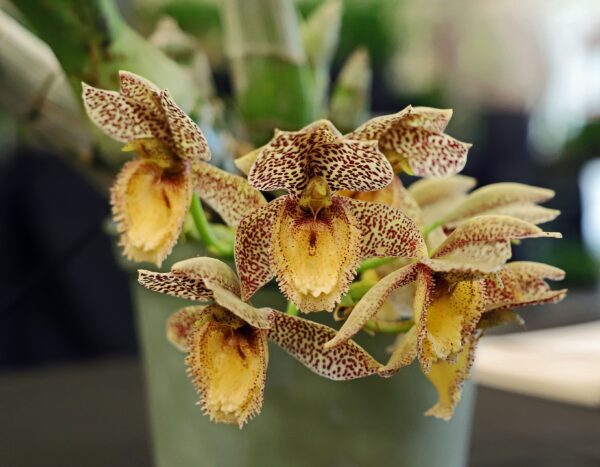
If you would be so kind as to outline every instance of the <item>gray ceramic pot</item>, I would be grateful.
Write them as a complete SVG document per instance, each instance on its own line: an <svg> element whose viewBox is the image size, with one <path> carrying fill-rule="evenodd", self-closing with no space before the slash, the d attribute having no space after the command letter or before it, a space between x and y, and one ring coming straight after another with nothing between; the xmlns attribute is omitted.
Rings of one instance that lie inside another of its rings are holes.
<svg viewBox="0 0 600 467"><path fill-rule="evenodd" d="M473 385L466 383L462 400L451 423L423 416L423 412L436 401L436 392L414 364L388 380L374 377L348 382L334 382L318 377L274 345L270 343L270 357L264 405L261 414L240 430L237 426L210 423L196 404L198 398L185 370L184 355L168 343L165 337L165 323L170 314L190 302L148 291L137 284L132 273L132 285L140 340L145 367L148 397L151 419L155 462L158 467L332 467L369 466L388 467L460 467L466 465L474 395ZM274 287L266 287L255 296L253 303L258 306L285 307L285 300ZM198 255L198 248L184 245L176 248L166 266L177 260ZM372 337L362 336L361 343L372 349Z"/></svg>

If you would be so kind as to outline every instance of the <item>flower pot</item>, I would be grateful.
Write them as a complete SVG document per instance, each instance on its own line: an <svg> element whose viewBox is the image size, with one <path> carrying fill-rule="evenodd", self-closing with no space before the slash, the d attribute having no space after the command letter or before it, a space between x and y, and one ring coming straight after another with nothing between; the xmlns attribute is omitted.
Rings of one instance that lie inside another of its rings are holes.
<svg viewBox="0 0 600 467"><path fill-rule="evenodd" d="M436 401L436 392L415 364L389 379L374 377L348 382L333 382L315 375L276 346L270 343L270 356L264 404L261 414L240 430L237 426L212 423L196 405L198 397L186 373L183 354L171 345L165 338L165 323L170 314L190 302L151 292L138 285L132 275L132 283L139 335L145 368L156 466L162 467L224 467L335 466L457 467L466 465L474 392L473 386L467 383L453 419L447 422L424 416L423 412ZM274 286L267 286L253 298L254 305L284 309L285 301ZM177 260L199 255L198 248L184 245L177 248L166 266ZM362 336L361 344L369 344L378 339Z"/></svg>

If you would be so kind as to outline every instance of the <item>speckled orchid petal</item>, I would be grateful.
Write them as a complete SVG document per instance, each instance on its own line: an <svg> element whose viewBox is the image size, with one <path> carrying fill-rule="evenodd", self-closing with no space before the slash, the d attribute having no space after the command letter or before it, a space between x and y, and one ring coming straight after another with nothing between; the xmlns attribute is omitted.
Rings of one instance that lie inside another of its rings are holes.
<svg viewBox="0 0 600 467"><path fill-rule="evenodd" d="M439 220L450 211L463 201L466 197L466 193L472 189L476 184L476 179L461 175L455 175L444 178L428 178L417 180L408 187L408 191L421 210L422 221L424 226L428 226Z"/></svg>
<svg viewBox="0 0 600 467"><path fill-rule="evenodd" d="M425 243L421 233L415 222L398 209L377 203L370 203L344 197L341 201L348 206L347 210L352 212L358 223L362 236L362 257L388 256L414 258L421 257L427 254Z"/></svg>
<svg viewBox="0 0 600 467"><path fill-rule="evenodd" d="M275 136L264 148L254 163L248 175L248 181L256 188L263 191L270 191L278 189L284 189L294 196L298 196L312 178L320 176L324 177L332 191L344 190L363 191L370 191L382 188L391 182L393 175L392 169L386 158L379 150L375 141L356 141L343 138L331 129L331 122L321 121L297 132L278 131Z"/></svg>
<svg viewBox="0 0 600 467"><path fill-rule="evenodd" d="M195 183L195 190L203 201L219 214L228 226L237 228L242 218L267 203L264 196L257 190L248 184L247 180L241 177L219 169L209 164L200 163L194 165Z"/></svg>
<svg viewBox="0 0 600 467"><path fill-rule="evenodd" d="M408 107L396 114L373 118L353 132L347 135L348 138L363 140L377 139L380 150L385 153L390 160L396 172L403 170L415 175L431 177L443 177L460 172L466 163L467 153L471 145L457 140L447 135L443 131L451 115L451 111L427 108L414 108Z"/></svg>
<svg viewBox="0 0 600 467"><path fill-rule="evenodd" d="M451 359L444 361L440 361L433 364L427 376L435 388L438 394L438 402L426 412L425 415L432 416L445 420L449 420L453 416L454 409L460 400L463 383L469 377L470 369L474 359L475 349L477 342L477 336L471 335L457 354Z"/></svg>
<svg viewBox="0 0 600 467"><path fill-rule="evenodd" d="M160 102L160 90L155 84L136 74L123 70L119 70L120 90L121 95L128 97L142 104L149 110L157 115L161 115L163 111Z"/></svg>
<svg viewBox="0 0 600 467"><path fill-rule="evenodd" d="M161 103L171 135L173 139L177 154L181 159L194 161L203 160L205 161L210 160L211 156L207 141L201 131L192 119L182 110L177 105L172 98L168 91L163 90L160 95Z"/></svg>
<svg viewBox="0 0 600 467"><path fill-rule="evenodd" d="M245 302L259 289L274 277L274 273L271 267L272 236L274 223L279 216L288 197L282 196L250 213L240 221L236 234L235 247L235 261L241 284L241 297Z"/></svg>
<svg viewBox="0 0 600 467"><path fill-rule="evenodd" d="M270 316L271 312L267 309L258 309L241 300L238 296L226 288L222 287L216 282L205 279L205 284L213 293L215 302L255 328L264 329L269 329L271 326L271 320Z"/></svg>
<svg viewBox="0 0 600 467"><path fill-rule="evenodd" d="M209 281L229 291L234 294L239 296L240 292L240 286L238 278L232 269L225 263L217 259L209 257L197 257L177 262L172 266L171 271L174 274L197 278L205 281Z"/></svg>
<svg viewBox="0 0 600 467"><path fill-rule="evenodd" d="M257 148L242 156L235 159L234 163L239 170L245 175L248 175L254 163L260 154L265 148L265 146Z"/></svg>
<svg viewBox="0 0 600 467"><path fill-rule="evenodd" d="M418 349L419 360L425 374L429 371L433 363L447 358L459 352L466 341L473 333L484 310L486 299L485 286L483 281L461 281L451 286L440 279L436 284L430 304L421 314L418 321L415 319L419 334Z"/></svg>
<svg viewBox="0 0 600 467"><path fill-rule="evenodd" d="M423 226L420 207L403 185L399 177L394 177L391 183L387 186L379 190L368 192L342 191L338 192L338 195L349 197L353 199L366 202L383 204L398 209L414 221L419 226Z"/></svg>
<svg viewBox="0 0 600 467"><path fill-rule="evenodd" d="M173 265L170 272L163 273L139 270L139 283L145 287L156 292L163 293L190 300L209 301L214 299L213 292L206 284L207 280L227 290L236 295L240 294L240 286L236 275L226 264L216 259L208 257L197 257L178 262Z"/></svg>
<svg viewBox="0 0 600 467"><path fill-rule="evenodd" d="M191 198L192 188L190 172L185 168L179 172L168 174L155 164L138 159L125 164L111 189L111 201L113 216L120 234L120 245L124 247L124 254L130 259L140 262L152 262L159 266L175 245L184 223Z"/></svg>
<svg viewBox="0 0 600 467"><path fill-rule="evenodd" d="M338 346L346 342L362 329L366 322L376 314L394 290L416 279L418 271L421 266L417 264L411 264L389 274L380 280L365 294L354 308L336 335L324 345L327 350Z"/></svg>
<svg viewBox="0 0 600 467"><path fill-rule="evenodd" d="M552 290L546 281L547 278L554 281L563 280L565 273L561 269L541 263L523 261L509 263L495 276L486 278L486 286L488 294L488 299L486 303L486 311L506 309L548 303L556 303L565 297L567 290Z"/></svg>
<svg viewBox="0 0 600 467"><path fill-rule="evenodd" d="M381 365L376 361L361 347L353 341L348 341L334 349L324 349L323 345L335 335L335 330L324 325L278 312L273 312L274 323L272 328L269 332L269 338L315 373L331 380L342 381L360 378L375 374Z"/></svg>
<svg viewBox="0 0 600 467"><path fill-rule="evenodd" d="M413 362L417 356L417 339L418 335L416 326L412 326L405 334L398 336L394 345L392 354L385 366L382 367L378 372L380 376L387 377L393 376L399 370L413 363Z"/></svg>
<svg viewBox="0 0 600 467"><path fill-rule="evenodd" d="M98 89L83 83L82 86L83 90L82 95L84 106L89 117L104 133L116 140L125 143L137 138L149 138L154 137L153 124L156 124L155 120L143 104L116 92Z"/></svg>
<svg viewBox="0 0 600 467"><path fill-rule="evenodd" d="M430 258L422 261L437 272L469 273L480 274L497 272L511 256L510 240L540 237L562 238L560 234L555 232L545 232L533 224L508 216L488 215L476 217L463 223L434 251Z"/></svg>
<svg viewBox="0 0 600 467"><path fill-rule="evenodd" d="M307 312L326 310L332 311L339 299L346 293L360 263L361 255L361 232L351 211L346 208L346 203L350 199L334 196L330 207L322 209L316 216L301 209L297 201L291 197L286 197L285 205L274 223L272 242L271 269L275 272L281 292L302 311Z"/></svg>
<svg viewBox="0 0 600 467"><path fill-rule="evenodd" d="M403 120L403 124L410 126L423 128L430 131L444 132L453 114L453 109L442 109L418 106L416 107L412 107L410 114Z"/></svg>
<svg viewBox="0 0 600 467"><path fill-rule="evenodd" d="M188 343L189 337L195 329L205 324L212 316L212 311L216 305L210 305L208 306L191 306L183 308L174 313L167 319L166 332L168 340L178 349L185 352L189 351Z"/></svg>
<svg viewBox="0 0 600 467"><path fill-rule="evenodd" d="M212 319L193 332L188 342L189 350L186 360L188 371L200 397L200 402L203 412L216 422L238 424L241 428L245 422L261 411L268 360L267 331L254 328L248 325L236 327Z"/></svg>
<svg viewBox="0 0 600 467"><path fill-rule="evenodd" d="M534 224L550 221L559 215L559 211L538 206L537 203L541 203L553 198L555 194L553 190L516 183L496 183L475 190L454 209L443 217L443 223L446 228L454 228L461 223L475 216L487 214L497 214L513 216Z"/></svg>

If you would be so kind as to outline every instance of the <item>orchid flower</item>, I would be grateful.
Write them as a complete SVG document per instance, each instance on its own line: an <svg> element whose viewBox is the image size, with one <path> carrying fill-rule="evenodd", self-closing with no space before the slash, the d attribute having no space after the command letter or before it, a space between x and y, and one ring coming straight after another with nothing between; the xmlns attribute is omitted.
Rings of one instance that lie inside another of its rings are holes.
<svg viewBox="0 0 600 467"><path fill-rule="evenodd" d="M401 337L389 361L380 371L381 376L389 376L418 358L425 373L433 372L432 378L437 381L439 373L446 374L457 365L462 375L466 377L471 359L470 355L475 345L474 337L477 326L486 308L498 308L526 302L541 301L549 298L543 285L534 279L544 274L556 277L555 270L549 274L547 270L520 268L502 269L511 255L510 240L538 237L561 237L558 233L542 231L539 227L511 216L479 216L462 224L430 255L387 275L368 291L355 307L335 338L325 344L325 348L333 348L345 342L360 330L378 311L392 293L399 288L412 282L416 282L413 304L413 327ZM494 298L488 299L489 277L496 275L514 279L508 282L507 297L503 299L500 291L496 289ZM439 409L429 413L446 418L449 412ZM535 283L535 290L525 293L523 288ZM440 406L449 407L445 402Z"/></svg>
<svg viewBox="0 0 600 467"><path fill-rule="evenodd" d="M496 214L512 216L534 224L539 224L551 221L559 215L560 211L537 205L551 199L556 195L553 190L517 183L496 183L477 189L467 196L457 205L446 214L436 220L447 230L451 230L464 221L475 216L487 214Z"/></svg>
<svg viewBox="0 0 600 467"><path fill-rule="evenodd" d="M202 257L186 260L175 264L168 273L139 270L139 282L148 289L186 299L210 303L206 305L189 306L174 313L168 321L167 336L174 345L188 354L185 360L191 379L199 394L202 408L212 421L237 424L241 427L250 419L259 413L262 406L268 360L267 340L270 339L318 375L337 381L360 378L375 374L381 365L352 340L333 350L325 350L322 345L334 335L335 331L329 327L268 308L256 308L240 299L240 284L234 272L225 264L213 258Z"/></svg>
<svg viewBox="0 0 600 467"><path fill-rule="evenodd" d="M486 298L483 314L477 327L488 327L506 322L520 319L511 309L521 307L549 303L556 303L564 299L567 289L557 290L551 290L545 279L560 280L564 279L564 271L546 264L531 262L513 262L507 264L496 277L488 277L485 281ZM480 331L476 330L471 334L466 336L465 341L460 351L449 358L432 364L427 376L434 386L438 394L438 402L425 414L448 420L452 415L455 407L460 400L462 386L465 379L469 377L470 368L474 358L476 344L481 335ZM401 344L406 350L410 344L406 341ZM401 357L407 360L409 351Z"/></svg>
<svg viewBox="0 0 600 467"><path fill-rule="evenodd" d="M178 238L185 220L193 191L198 190L200 195L219 213L228 224L236 226L245 213L266 202L260 192L249 187L244 179L227 173L204 162L210 160L210 151L201 130L174 102L168 91L159 89L152 83L132 73L120 71L120 92L101 90L83 83L83 99L88 116L110 137L125 144L123 151L135 151L139 157L124 165L111 190L111 201L114 219L121 234L120 243L124 248L125 255L132 260L152 262L159 266L172 249Z"/></svg>
<svg viewBox="0 0 600 467"><path fill-rule="evenodd" d="M235 249L236 264L242 285L242 298L246 300L275 276L284 295L302 311L332 310L348 287L362 258L380 256L403 257L418 257L425 254L425 245L418 229L414 222L399 210L388 206L351 199L335 193L340 190L367 191L383 188L392 181L393 173L389 162L378 150L376 141L356 141L343 137L329 121L321 120L296 132L278 131L273 139L261 150L248 175L248 181L255 188L263 191L286 190L287 194L252 212L241 221L237 233Z"/></svg>
<svg viewBox="0 0 600 467"><path fill-rule="evenodd" d="M379 148L389 159L396 173L403 171L409 174L424 177L442 177L458 173L462 170L466 162L467 154L471 144L461 142L445 134L446 127L452 115L452 111L425 107L413 107L409 106L396 114L377 117L371 119L352 132L346 135L348 139L367 141L374 140L378 142Z"/></svg>

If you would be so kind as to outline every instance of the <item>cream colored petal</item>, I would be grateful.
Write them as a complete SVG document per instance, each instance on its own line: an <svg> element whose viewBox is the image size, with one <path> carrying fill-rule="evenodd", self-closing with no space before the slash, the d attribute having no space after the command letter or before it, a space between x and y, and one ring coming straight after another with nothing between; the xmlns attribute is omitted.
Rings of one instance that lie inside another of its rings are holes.
<svg viewBox="0 0 600 467"><path fill-rule="evenodd" d="M340 199L354 215L357 220L362 236L362 257L393 256L411 258L421 257L427 254L425 243L422 235L415 222L398 209L376 203L370 203L345 197Z"/></svg>
<svg viewBox="0 0 600 467"><path fill-rule="evenodd" d="M202 132L192 119L175 103L168 91L164 90L160 95L161 103L176 150L177 154L181 159L193 161L203 160L207 162L212 157L207 142Z"/></svg>
<svg viewBox="0 0 600 467"><path fill-rule="evenodd" d="M421 210L422 222L426 227L442 219L442 217L452 210L466 198L466 193L472 189L476 184L476 179L461 175L454 175L446 178L427 178L421 179L413 183L408 187L408 191L411 195Z"/></svg>
<svg viewBox="0 0 600 467"><path fill-rule="evenodd" d="M207 204L218 213L228 226L237 228L242 218L267 203L262 193L249 185L246 179L219 169L207 163L199 163L194 166L195 182L195 190L202 199Z"/></svg>
<svg viewBox="0 0 600 467"><path fill-rule="evenodd" d="M427 376L434 386L438 394L438 402L426 412L425 415L432 416L445 420L449 420L453 416L454 409L460 400L463 383L468 378L474 357L477 340L477 336L470 336L463 346L460 352L451 359L447 361L441 361L433 364L429 373Z"/></svg>
<svg viewBox="0 0 600 467"><path fill-rule="evenodd" d="M424 372L428 372L432 364L440 360L444 360L461 351L463 344L472 335L483 312L486 303L485 286L483 281L464 281L451 285L441 280L437 280L431 302L417 324L419 331L418 355Z"/></svg>
<svg viewBox="0 0 600 467"><path fill-rule="evenodd" d="M235 261L241 284L241 298L246 301L250 299L254 293L273 278L274 274L271 268L270 260L272 247L272 239L274 225L288 197L280 197L250 213L241 220L237 230L235 244Z"/></svg>
<svg viewBox="0 0 600 467"><path fill-rule="evenodd" d="M109 136L116 140L124 143L136 138L149 138L155 136L151 126L152 121L149 117L144 106L140 103L130 98L123 96L116 92L98 89L82 83L83 90L82 97L87 114L94 123Z"/></svg>
<svg viewBox="0 0 600 467"><path fill-rule="evenodd" d="M325 348L330 349L338 346L346 342L359 331L360 331L367 321L375 315L389 297L392 292L402 286L416 279L418 271L421 266L417 264L411 264L387 275L374 285L362 298L355 307L338 332L332 339L325 344Z"/></svg>
<svg viewBox="0 0 600 467"><path fill-rule="evenodd" d="M324 325L280 312L273 311L274 323L268 337L315 373L331 380L342 381L360 378L375 374L381 365L376 361L360 346L351 340L334 349L325 349L323 345L335 335L335 330Z"/></svg>
<svg viewBox="0 0 600 467"><path fill-rule="evenodd" d="M486 311L549 303L555 303L562 300L566 295L566 289L552 291L545 279L556 280L563 280L565 271L543 263L525 262L509 262L497 275L486 278L486 285L488 297L486 304Z"/></svg>
<svg viewBox="0 0 600 467"><path fill-rule="evenodd" d="M412 107L412 111L403 122L405 124L409 126L426 128L426 130L440 132L444 132L453 114L453 109L442 109L427 107L422 107L418 106L416 107Z"/></svg>
<svg viewBox="0 0 600 467"><path fill-rule="evenodd" d="M382 136L393 128L400 126L402 123L412 111L412 106L408 106L399 112L389 115L378 116L369 120L352 132L346 135L346 138L360 140L380 140Z"/></svg>
<svg viewBox="0 0 600 467"><path fill-rule="evenodd" d="M160 103L160 90L155 84L136 74L127 71L119 70L120 90L121 94L138 102L152 112L159 115L163 112Z"/></svg>
<svg viewBox="0 0 600 467"><path fill-rule="evenodd" d="M494 215L504 215L514 217L536 225L552 221L558 217L561 212L558 210L548 208L530 203L516 203L493 208L488 210L485 214ZM447 227L452 228L452 224Z"/></svg>
<svg viewBox="0 0 600 467"><path fill-rule="evenodd" d="M318 176L324 177L332 191L344 190L369 191L381 189L391 182L393 175L392 169L386 158L379 150L376 141L358 141L342 138L332 130L332 124L325 120L297 132L278 131L275 136L264 148L254 163L248 175L248 180L252 186L263 191L270 191L284 189L294 196L298 196L312 178Z"/></svg>
<svg viewBox="0 0 600 467"><path fill-rule="evenodd" d="M121 235L119 244L124 247L124 254L130 259L140 262L145 261L154 263L159 266L168 255L177 241L187 214L191 196L191 177L188 169L170 175L154 164L138 159L125 164L111 189L111 201L114 220Z"/></svg>
<svg viewBox="0 0 600 467"><path fill-rule="evenodd" d="M264 329L269 329L271 326L271 312L264 308L258 309L242 301L239 296L233 293L229 290L220 286L217 282L213 282L205 278L205 284L213 293L215 302L255 328Z"/></svg>
<svg viewBox="0 0 600 467"><path fill-rule="evenodd" d="M209 416L212 421L224 423L235 423L241 426L261 411L268 359L267 331L245 326L237 328L215 321L210 321L194 331L189 340L190 350L186 359L189 374L198 392L203 412Z"/></svg>
<svg viewBox="0 0 600 467"><path fill-rule="evenodd" d="M486 273L497 272L511 256L510 240L541 237L561 238L561 234L554 232L545 232L535 225L507 216L490 215L476 217L460 225L435 251L429 260L422 261L437 272L474 273Z"/></svg>
<svg viewBox="0 0 600 467"><path fill-rule="evenodd" d="M511 209L514 214L519 214L518 206L535 206L535 204L544 202L554 197L554 191L548 189L517 183L496 183L479 188L473 192L458 206L444 217L443 222L449 228L453 228L462 222L475 216L486 214L509 214ZM530 221L531 214L527 215L527 211L524 212L525 217L519 217L525 220ZM547 218L550 213L548 212L541 219Z"/></svg>
<svg viewBox="0 0 600 467"><path fill-rule="evenodd" d="M346 196L356 200L372 203L377 203L386 205L398 209L415 222L418 226L422 226L421 213L420 207L410 194L404 187L399 177L394 177L392 182L386 187L376 191L366 192L344 191L338 192L337 195Z"/></svg>
<svg viewBox="0 0 600 467"><path fill-rule="evenodd" d="M298 202L292 198L287 198L283 209L275 221L272 240L271 269L275 272L281 292L302 311L307 312L326 310L331 312L335 305L346 292L360 263L361 235L352 212L346 209L341 197L333 197L333 205L320 211L316 217L300 208Z"/></svg>
<svg viewBox="0 0 600 467"><path fill-rule="evenodd" d="M171 269L172 273L200 279L200 280L209 281L225 289L238 296L240 295L240 283L234 271L225 263L217 259L209 257L197 257L181 261L174 264Z"/></svg>
<svg viewBox="0 0 600 467"><path fill-rule="evenodd" d="M380 376L389 377L393 375L402 368L411 364L417 356L417 329L414 325L409 331L402 335L398 336L391 356L387 363L378 372Z"/></svg>
<svg viewBox="0 0 600 467"><path fill-rule="evenodd" d="M212 290L207 286L205 281L208 280L228 290L235 295L239 294L239 283L235 274L227 265L216 259L205 257L198 257L178 262L173 265L170 272L166 273L153 272L139 269L139 283L150 290L190 300L205 301L210 301L214 299Z"/></svg>
<svg viewBox="0 0 600 467"><path fill-rule="evenodd" d="M167 319L166 332L168 340L176 347L180 350L186 352L189 350L188 343L189 338L193 331L206 323L212 316L212 311L215 305L208 306L191 306L181 309L174 313Z"/></svg>
<svg viewBox="0 0 600 467"><path fill-rule="evenodd" d="M236 166L244 175L248 175L254 163L260 154L265 148L265 146L262 146L236 159L234 162Z"/></svg>

